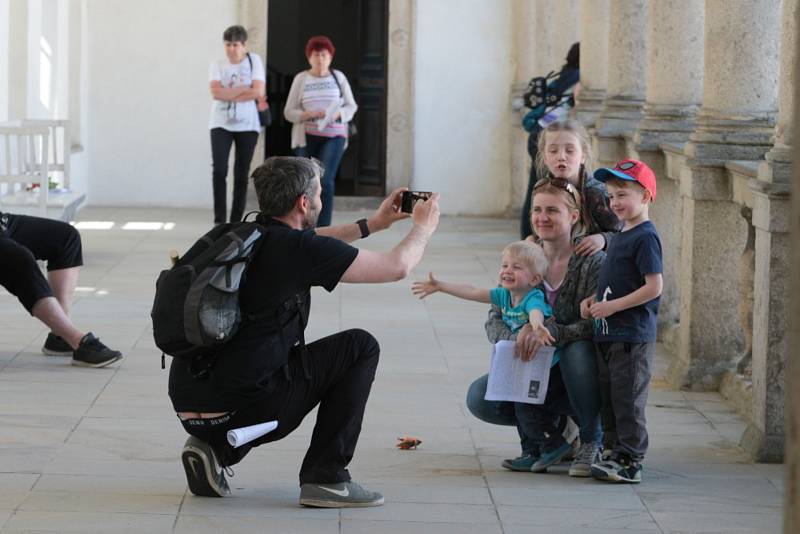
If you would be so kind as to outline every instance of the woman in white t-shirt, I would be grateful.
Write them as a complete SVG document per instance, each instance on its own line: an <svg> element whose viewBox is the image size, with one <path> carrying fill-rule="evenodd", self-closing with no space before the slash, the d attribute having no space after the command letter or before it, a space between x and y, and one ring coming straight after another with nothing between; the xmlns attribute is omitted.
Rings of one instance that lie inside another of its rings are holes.
<svg viewBox="0 0 800 534"><path fill-rule="evenodd" d="M235 144L234 178L233 199L230 217L231 222L241 221L245 206L249 169L261 127L258 114L256 99L265 99L265 70L261 59L257 54L246 52L247 31L237 24L225 30L223 36L226 58L212 62L210 66L210 90L213 98L209 123L213 166L214 224L226 223L226 179L231 145Z"/></svg>
<svg viewBox="0 0 800 534"><path fill-rule="evenodd" d="M285 118L293 123L291 145L296 156L318 158L324 166L324 173L321 178L322 188L322 208L316 226L330 226L335 188L335 179L343 153L347 145L348 125L357 109L350 85L342 72L329 68L336 50L327 36L316 36L310 38L304 49L311 69L297 73L294 79L284 109Z"/></svg>

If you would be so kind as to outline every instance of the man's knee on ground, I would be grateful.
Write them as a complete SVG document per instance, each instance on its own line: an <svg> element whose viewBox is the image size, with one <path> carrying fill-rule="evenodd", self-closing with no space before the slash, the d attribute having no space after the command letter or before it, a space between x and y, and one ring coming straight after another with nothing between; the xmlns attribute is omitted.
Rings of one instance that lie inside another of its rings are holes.
<svg viewBox="0 0 800 534"><path fill-rule="evenodd" d="M354 346L359 347L360 359L371 358L378 359L380 352L380 347L376 338L368 332L362 329L351 329L343 332L352 337Z"/></svg>

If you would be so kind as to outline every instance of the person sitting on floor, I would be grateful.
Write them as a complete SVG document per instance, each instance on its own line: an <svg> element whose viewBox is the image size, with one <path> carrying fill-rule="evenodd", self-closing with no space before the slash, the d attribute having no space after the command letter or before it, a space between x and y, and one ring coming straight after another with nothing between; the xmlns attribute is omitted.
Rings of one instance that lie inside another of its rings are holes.
<svg viewBox="0 0 800 534"><path fill-rule="evenodd" d="M0 284L20 301L28 312L51 329L41 351L48 355L72 355L72 365L88 367L104 367L123 358L122 353L109 348L90 332L80 331L69 318L71 303L79 276L79 268L83 264L81 239L78 231L68 224L50 219L4 213L0 214ZM47 261L48 275L46 280L35 260Z"/></svg>

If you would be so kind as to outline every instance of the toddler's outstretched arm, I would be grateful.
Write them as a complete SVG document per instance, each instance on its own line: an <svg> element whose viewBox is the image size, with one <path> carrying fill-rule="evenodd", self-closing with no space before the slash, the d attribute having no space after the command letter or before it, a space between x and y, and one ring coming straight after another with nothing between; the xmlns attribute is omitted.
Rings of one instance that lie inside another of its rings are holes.
<svg viewBox="0 0 800 534"><path fill-rule="evenodd" d="M485 303L491 303L490 290L478 288L468 284L461 284L445 282L435 278L431 272L427 281L417 281L412 284L412 293L423 298L435 292L442 292L460 298Z"/></svg>

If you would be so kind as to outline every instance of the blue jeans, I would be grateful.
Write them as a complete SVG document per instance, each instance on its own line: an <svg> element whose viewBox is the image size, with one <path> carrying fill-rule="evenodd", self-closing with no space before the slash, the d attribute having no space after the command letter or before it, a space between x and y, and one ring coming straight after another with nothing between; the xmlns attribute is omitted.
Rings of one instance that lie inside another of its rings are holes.
<svg viewBox="0 0 800 534"><path fill-rule="evenodd" d="M313 157L321 161L324 167L324 173L321 179L322 191L321 195L322 205L317 224L318 227L329 226L331 222L335 190L335 180L345 147L346 137L335 137L331 138L313 135L306 135L306 146L294 148L295 155L301 157Z"/></svg>
<svg viewBox="0 0 800 534"><path fill-rule="evenodd" d="M576 341L561 348L559 364L563 381L573 410L579 421L581 442L601 444L602 432L600 424L600 389L595 347L591 341ZM466 402L470 412L480 420L494 424L510 426L517 426L513 402L490 401L484 400L488 375L484 375L473 382L468 389ZM520 432L520 438L524 444L528 438Z"/></svg>
<svg viewBox="0 0 800 534"><path fill-rule="evenodd" d="M601 444L602 439L602 433L600 421L600 409L601 403L598 366L595 346L592 341L579 340L571 343L561 348L559 365L561 366L562 377L573 409L578 418L581 442Z"/></svg>
<svg viewBox="0 0 800 534"><path fill-rule="evenodd" d="M467 395L467 406L474 415L485 422L507 426L516 426L520 439L522 452L538 456L543 450L552 451L563 442L562 434L567 422L566 417L560 416L571 414L571 408L561 379L560 366L551 368L550 379L545 403L541 405L503 401L488 401L484 399L488 382L488 375L483 375L470 385ZM550 434L548 439L545 433Z"/></svg>

